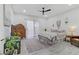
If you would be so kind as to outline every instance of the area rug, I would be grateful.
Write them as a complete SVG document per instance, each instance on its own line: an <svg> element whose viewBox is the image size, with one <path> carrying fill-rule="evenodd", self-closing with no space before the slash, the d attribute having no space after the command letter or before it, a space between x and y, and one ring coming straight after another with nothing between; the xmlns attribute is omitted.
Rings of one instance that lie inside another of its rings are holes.
<svg viewBox="0 0 79 59"><path fill-rule="evenodd" d="M28 39L26 40L26 44L28 52L29 53L33 53L31 52L37 51L41 49L47 48L51 46L51 45L41 43L38 39L34 38L30 39Z"/></svg>

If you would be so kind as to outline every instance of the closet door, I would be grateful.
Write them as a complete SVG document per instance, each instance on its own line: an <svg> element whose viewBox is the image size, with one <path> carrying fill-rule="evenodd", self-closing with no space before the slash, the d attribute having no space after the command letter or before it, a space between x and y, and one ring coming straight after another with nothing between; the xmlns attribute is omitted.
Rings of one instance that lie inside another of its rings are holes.
<svg viewBox="0 0 79 59"><path fill-rule="evenodd" d="M34 24L32 20L26 20L26 33L27 31L26 36L29 40L30 39L34 37Z"/></svg>
<svg viewBox="0 0 79 59"><path fill-rule="evenodd" d="M40 22L36 21L34 23L34 28L35 32L34 30L35 34L35 37L37 37L39 32L39 23Z"/></svg>

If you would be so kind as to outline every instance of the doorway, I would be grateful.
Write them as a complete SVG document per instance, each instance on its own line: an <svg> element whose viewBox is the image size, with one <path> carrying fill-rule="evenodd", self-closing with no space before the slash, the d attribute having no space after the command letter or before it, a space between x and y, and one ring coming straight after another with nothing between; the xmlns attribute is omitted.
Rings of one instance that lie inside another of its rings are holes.
<svg viewBox="0 0 79 59"><path fill-rule="evenodd" d="M39 32L39 23L37 21L31 20L26 20L26 35L27 39L31 39L37 37Z"/></svg>

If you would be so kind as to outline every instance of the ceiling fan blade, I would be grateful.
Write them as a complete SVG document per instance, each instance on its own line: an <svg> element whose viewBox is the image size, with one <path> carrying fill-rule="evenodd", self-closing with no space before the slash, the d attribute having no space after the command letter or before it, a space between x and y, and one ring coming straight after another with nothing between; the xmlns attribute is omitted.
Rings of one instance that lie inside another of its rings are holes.
<svg viewBox="0 0 79 59"><path fill-rule="evenodd" d="M50 9L49 9L44 12L50 11L52 10Z"/></svg>
<svg viewBox="0 0 79 59"><path fill-rule="evenodd" d="M38 11L41 12L43 11Z"/></svg>

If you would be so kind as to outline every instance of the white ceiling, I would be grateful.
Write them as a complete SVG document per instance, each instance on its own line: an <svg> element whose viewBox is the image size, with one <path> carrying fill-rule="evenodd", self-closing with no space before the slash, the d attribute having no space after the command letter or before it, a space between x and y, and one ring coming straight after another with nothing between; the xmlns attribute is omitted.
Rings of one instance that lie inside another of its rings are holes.
<svg viewBox="0 0 79 59"><path fill-rule="evenodd" d="M18 14L22 14L34 16L40 17L44 17L46 16L43 16L41 12L38 11L42 10L42 7L45 7L47 9L51 9L52 11L47 12L44 14L48 16L47 17L54 16L68 11L73 9L78 8L79 5L74 5L76 4L69 6L71 5L65 4L14 4L16 5L11 5L13 9L14 12ZM25 13L22 11L26 10L26 12Z"/></svg>

